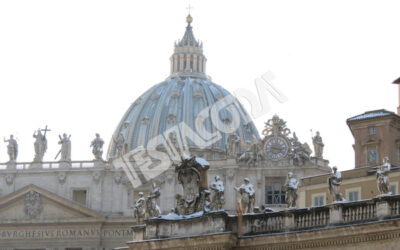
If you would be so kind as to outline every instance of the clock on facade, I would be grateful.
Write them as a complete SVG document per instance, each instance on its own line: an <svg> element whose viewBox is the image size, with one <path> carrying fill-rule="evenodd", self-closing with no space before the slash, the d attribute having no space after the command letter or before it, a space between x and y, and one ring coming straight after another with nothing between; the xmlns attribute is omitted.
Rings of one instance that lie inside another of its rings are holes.
<svg viewBox="0 0 400 250"><path fill-rule="evenodd" d="M280 137L270 137L265 143L265 147L264 145L266 155L269 159L274 161L278 161L282 159L287 155L289 148L288 144L286 140Z"/></svg>

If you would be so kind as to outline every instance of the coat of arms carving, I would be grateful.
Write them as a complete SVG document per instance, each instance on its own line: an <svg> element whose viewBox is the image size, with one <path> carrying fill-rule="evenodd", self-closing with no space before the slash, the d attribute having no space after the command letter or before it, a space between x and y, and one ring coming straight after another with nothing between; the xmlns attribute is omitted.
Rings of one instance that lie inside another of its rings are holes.
<svg viewBox="0 0 400 250"><path fill-rule="evenodd" d="M24 208L25 213L30 219L35 218L42 212L43 206L41 198L39 193L32 190L25 195Z"/></svg>

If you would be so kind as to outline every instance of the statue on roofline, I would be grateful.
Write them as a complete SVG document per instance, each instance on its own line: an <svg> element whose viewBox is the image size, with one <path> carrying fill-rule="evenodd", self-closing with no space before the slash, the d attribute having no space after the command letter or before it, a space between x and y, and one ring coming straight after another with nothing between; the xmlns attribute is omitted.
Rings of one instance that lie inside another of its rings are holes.
<svg viewBox="0 0 400 250"><path fill-rule="evenodd" d="M224 185L219 176L215 176L215 181L211 183L210 187L212 196L211 197L211 210L221 210L224 203Z"/></svg>
<svg viewBox="0 0 400 250"><path fill-rule="evenodd" d="M341 192L340 191L340 186L342 182L342 179L341 172L337 171L337 167L335 166L334 165L332 176L328 178L329 190L334 202L338 202L345 201Z"/></svg>
<svg viewBox="0 0 400 250"><path fill-rule="evenodd" d="M9 162L16 162L16 160L18 156L18 144L16 140L15 140L13 135L10 135L10 138L6 140L4 137L4 142L8 142L7 148L7 152L9 156Z"/></svg>
<svg viewBox="0 0 400 250"><path fill-rule="evenodd" d="M376 173L376 174L378 189L381 195L391 195L392 193L390 192L389 185L389 175L388 177L391 168L391 164L388 157L384 157L383 160L383 164L380 166L379 167Z"/></svg>
<svg viewBox="0 0 400 250"><path fill-rule="evenodd" d="M292 172L289 172L287 176L286 182L284 186L286 193L285 197L286 199L286 203L289 209L290 208L295 208L296 206L296 202L298 195L297 196L298 185L299 183L297 179L295 178L294 177Z"/></svg>
<svg viewBox="0 0 400 250"><path fill-rule="evenodd" d="M250 184L250 182L248 178L245 178L244 180L244 184L243 184L239 187L234 187L234 189L240 193L241 197L241 203L243 207L243 213L252 213L254 209L255 201L255 191L252 184Z"/></svg>

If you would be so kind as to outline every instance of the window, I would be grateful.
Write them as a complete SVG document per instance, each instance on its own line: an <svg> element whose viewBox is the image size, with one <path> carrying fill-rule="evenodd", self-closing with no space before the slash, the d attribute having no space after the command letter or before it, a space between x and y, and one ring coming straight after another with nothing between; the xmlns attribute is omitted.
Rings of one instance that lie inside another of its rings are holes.
<svg viewBox="0 0 400 250"><path fill-rule="evenodd" d="M325 205L325 201L326 197L325 193L323 194L313 194L312 197L312 206L323 206Z"/></svg>
<svg viewBox="0 0 400 250"><path fill-rule="evenodd" d="M285 193L283 189L283 185L284 181L282 178L267 178L266 180L265 193L265 203L268 204L284 204L285 202Z"/></svg>
<svg viewBox="0 0 400 250"><path fill-rule="evenodd" d="M73 200L78 203L82 205L86 206L87 192L87 190L74 190L73 193Z"/></svg>
<svg viewBox="0 0 400 250"><path fill-rule="evenodd" d="M398 166L400 166L400 146L398 149Z"/></svg>
<svg viewBox="0 0 400 250"><path fill-rule="evenodd" d="M376 134L376 128L374 127L369 127L369 134L372 135Z"/></svg>
<svg viewBox="0 0 400 250"><path fill-rule="evenodd" d="M398 185L397 182L395 183L390 183L389 188L390 192L394 195L398 193L397 189Z"/></svg>
<svg viewBox="0 0 400 250"><path fill-rule="evenodd" d="M346 190L348 200L351 201L356 201L360 200L361 196L360 198L361 189L359 188L356 188L352 189Z"/></svg>
<svg viewBox="0 0 400 250"><path fill-rule="evenodd" d="M376 146L370 146L368 147L367 148L367 162L371 164L372 162L372 164L377 163L377 150Z"/></svg>

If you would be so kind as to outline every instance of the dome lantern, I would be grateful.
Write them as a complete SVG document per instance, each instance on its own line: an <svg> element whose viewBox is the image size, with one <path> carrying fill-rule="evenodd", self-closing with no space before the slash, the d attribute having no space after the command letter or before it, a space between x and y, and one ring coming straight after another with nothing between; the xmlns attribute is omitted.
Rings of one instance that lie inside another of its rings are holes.
<svg viewBox="0 0 400 250"><path fill-rule="evenodd" d="M182 39L178 41L175 45L174 54L170 58L171 69L171 73L170 77L177 77L179 76L184 77L191 76L189 77L207 78L206 73L206 63L207 59L203 54L202 43L195 39L192 29L191 23L194 21L190 14L186 17L187 25L185 33Z"/></svg>

